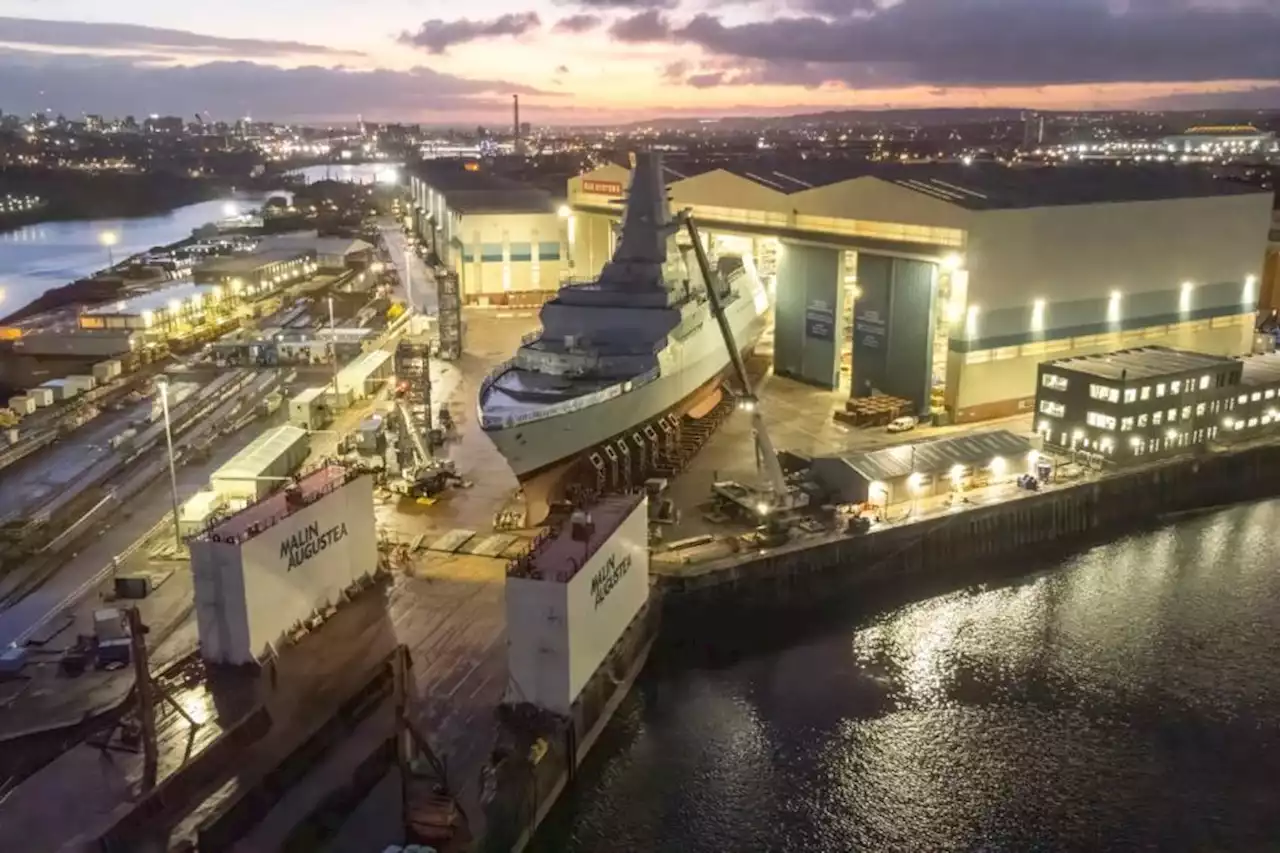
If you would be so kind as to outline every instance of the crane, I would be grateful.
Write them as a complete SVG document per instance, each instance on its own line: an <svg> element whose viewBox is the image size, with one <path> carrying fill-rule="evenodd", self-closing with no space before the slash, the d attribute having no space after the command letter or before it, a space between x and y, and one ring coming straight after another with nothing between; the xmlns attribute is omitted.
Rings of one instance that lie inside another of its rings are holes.
<svg viewBox="0 0 1280 853"><path fill-rule="evenodd" d="M757 503L756 510L763 517L780 510L787 511L803 505L805 497L789 488L775 449L766 427L760 405L725 313L706 252L690 210L686 209L678 214L677 221L683 224L691 239L695 256L705 282L708 301L729 352L730 359L742 390L738 406L750 414L758 468L762 468L768 482L769 494Z"/></svg>

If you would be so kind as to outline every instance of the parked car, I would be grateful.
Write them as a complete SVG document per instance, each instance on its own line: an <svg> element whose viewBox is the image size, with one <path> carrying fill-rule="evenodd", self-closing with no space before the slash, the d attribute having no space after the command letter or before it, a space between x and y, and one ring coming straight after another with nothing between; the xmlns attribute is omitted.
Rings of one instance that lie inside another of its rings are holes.
<svg viewBox="0 0 1280 853"><path fill-rule="evenodd" d="M913 430L917 425L917 419L913 416L902 416L891 421L887 427L887 431L891 433L898 433Z"/></svg>

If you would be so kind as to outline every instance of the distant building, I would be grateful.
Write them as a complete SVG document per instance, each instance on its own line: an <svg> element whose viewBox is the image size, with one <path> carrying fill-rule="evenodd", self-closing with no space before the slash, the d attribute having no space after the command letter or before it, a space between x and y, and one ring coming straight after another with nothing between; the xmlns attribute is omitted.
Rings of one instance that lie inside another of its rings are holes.
<svg viewBox="0 0 1280 853"><path fill-rule="evenodd" d="M232 295L249 295L274 289L286 283L290 283L311 275L317 270L315 249L279 248L255 252L251 254L230 256L213 259L198 266L193 270L193 280L198 284L221 285L227 287Z"/></svg>
<svg viewBox="0 0 1280 853"><path fill-rule="evenodd" d="M876 164L771 155L732 161L667 161L673 210L690 208L715 253L747 256L775 290L773 364L775 372L827 388L846 387L852 396L883 393L911 400L918 411L965 423L1033 409L1039 364L1047 357L1085 356L1126 347L1159 345L1232 356L1250 351L1272 204L1272 192L1182 169L1069 167L1011 169L995 164ZM609 165L569 180L569 253L578 276L595 274L612 254L616 219L630 174L623 166Z"/></svg>
<svg viewBox="0 0 1280 853"><path fill-rule="evenodd" d="M539 304L555 293L562 279L573 269L567 254L568 221L548 192L489 172L473 162L460 160L433 160L419 164L409 183L416 208L414 227L422 242L440 258L441 263L458 274L464 301L469 304Z"/></svg>
<svg viewBox="0 0 1280 853"><path fill-rule="evenodd" d="M1251 152L1263 152L1272 150L1276 144L1276 136L1274 132L1260 130L1250 125L1229 125L1225 126L1198 126L1190 128L1180 134L1164 137L1160 141L1170 153L1207 154L1239 154Z"/></svg>

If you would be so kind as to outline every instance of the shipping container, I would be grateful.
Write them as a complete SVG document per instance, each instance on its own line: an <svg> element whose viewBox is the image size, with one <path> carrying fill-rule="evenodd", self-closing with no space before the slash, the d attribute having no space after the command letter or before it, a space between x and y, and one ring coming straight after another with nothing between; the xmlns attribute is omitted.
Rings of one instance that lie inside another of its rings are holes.
<svg viewBox="0 0 1280 853"><path fill-rule="evenodd" d="M295 426L311 431L323 428L329 421L329 401L326 397L326 386L318 386L305 389L289 401L289 422Z"/></svg>
<svg viewBox="0 0 1280 853"><path fill-rule="evenodd" d="M34 398L28 395L18 395L20 396L11 397L8 402L8 407L13 411L20 416L24 416L34 413L37 408L36 402Z"/></svg>
<svg viewBox="0 0 1280 853"><path fill-rule="evenodd" d="M213 517L225 507L225 501L217 492L210 490L205 490L192 495L181 507L179 515L179 526L181 534L185 537L193 536L203 531Z"/></svg>
<svg viewBox="0 0 1280 853"><path fill-rule="evenodd" d="M65 378L65 382L69 385L79 388L81 393L91 390L96 387L97 382L92 375L80 374L69 376Z"/></svg>
<svg viewBox="0 0 1280 853"><path fill-rule="evenodd" d="M217 494L227 500L235 499L256 500L283 486L286 481L304 462L309 452L309 435L306 430L289 424L265 432L234 457L214 472L210 479L210 485Z"/></svg>
<svg viewBox="0 0 1280 853"><path fill-rule="evenodd" d="M92 368L92 372L95 379L99 384L104 384L121 375L122 371L122 366L119 360L112 359L94 364Z"/></svg>
<svg viewBox="0 0 1280 853"><path fill-rule="evenodd" d="M41 384L40 388L47 389L52 392L54 401L62 401L69 400L77 396L81 391L80 387L76 385L68 383L66 379L55 379Z"/></svg>
<svg viewBox="0 0 1280 853"><path fill-rule="evenodd" d="M55 401L54 389L42 387L37 387L28 391L26 395L35 402L37 408L41 408L53 405Z"/></svg>
<svg viewBox="0 0 1280 853"><path fill-rule="evenodd" d="M378 385L393 375L394 367L392 353L385 350L373 350L362 355L338 372L337 385L340 392L352 395L357 400L365 398L375 391Z"/></svg>

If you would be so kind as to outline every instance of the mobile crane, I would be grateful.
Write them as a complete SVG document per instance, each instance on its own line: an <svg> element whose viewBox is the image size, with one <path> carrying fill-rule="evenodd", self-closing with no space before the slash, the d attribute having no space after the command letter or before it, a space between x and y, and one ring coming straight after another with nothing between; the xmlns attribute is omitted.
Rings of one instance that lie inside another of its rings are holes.
<svg viewBox="0 0 1280 853"><path fill-rule="evenodd" d="M758 470L762 469L768 484L762 489L734 482L717 483L714 487L717 494L760 518L768 533L778 533L778 527L788 514L808 504L808 494L789 486L768 432L759 403L728 320L725 315L713 272L691 211L687 209L676 215L677 225L683 224L691 239L694 253L706 286L707 298L722 335L741 389L737 407L750 414Z"/></svg>

